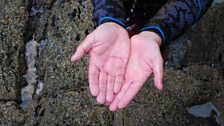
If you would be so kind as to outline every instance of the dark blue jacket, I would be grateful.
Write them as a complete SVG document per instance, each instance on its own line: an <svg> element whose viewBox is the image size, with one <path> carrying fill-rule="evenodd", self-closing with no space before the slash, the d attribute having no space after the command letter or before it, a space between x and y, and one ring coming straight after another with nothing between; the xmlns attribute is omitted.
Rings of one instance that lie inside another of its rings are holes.
<svg viewBox="0 0 224 126"><path fill-rule="evenodd" d="M119 24L124 27L130 25L130 17L134 17L138 19L134 23L141 23L142 25L141 31L151 31L155 32L160 35L163 41L163 45L168 41L174 38L198 21L207 10L210 6L213 0L137 0L133 8L127 8L128 6L130 7L130 0L92 0L94 7L93 15L93 19L99 24L97 25L107 22L115 22Z"/></svg>

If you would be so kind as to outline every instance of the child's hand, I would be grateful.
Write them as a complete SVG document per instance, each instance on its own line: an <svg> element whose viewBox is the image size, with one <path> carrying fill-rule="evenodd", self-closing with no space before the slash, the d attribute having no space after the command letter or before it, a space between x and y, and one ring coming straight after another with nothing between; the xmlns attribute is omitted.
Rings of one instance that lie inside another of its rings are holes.
<svg viewBox="0 0 224 126"><path fill-rule="evenodd" d="M124 76L130 52L130 40L127 32L124 28L119 25L115 23L105 23L101 25L85 38L85 39L78 47L74 55L72 57L70 61L75 62L80 59L88 52L90 53L89 68L89 84L91 93L93 96L97 96L97 100L99 104L103 104L112 102L115 94L119 92L122 85L124 81Z"/></svg>
<svg viewBox="0 0 224 126"><path fill-rule="evenodd" d="M128 62L127 68L125 76L125 82L123 85L121 90L110 105L110 111L114 111L118 108L123 109L121 108L125 108L139 91L147 80L152 74L153 72L154 76L154 82L156 87L160 90L162 90L163 86L162 82L163 78L163 61L160 50L161 38L156 34L155 33L146 31L132 37L131 40L131 51L130 58Z"/></svg>

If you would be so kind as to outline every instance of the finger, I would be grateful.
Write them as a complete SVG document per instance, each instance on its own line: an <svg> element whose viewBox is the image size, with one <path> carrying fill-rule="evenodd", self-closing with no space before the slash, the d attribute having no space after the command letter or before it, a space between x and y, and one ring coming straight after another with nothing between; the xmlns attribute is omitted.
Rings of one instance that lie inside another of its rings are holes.
<svg viewBox="0 0 224 126"><path fill-rule="evenodd" d="M129 87L124 94L120 99L118 104L118 108L121 109L125 108L137 94L140 90L144 84L145 83L131 83Z"/></svg>
<svg viewBox="0 0 224 126"><path fill-rule="evenodd" d="M91 34L89 34L79 46L78 46L76 51L74 55L72 56L71 61L74 62L75 62L82 58L91 48L94 41L94 36Z"/></svg>
<svg viewBox="0 0 224 126"><path fill-rule="evenodd" d="M122 75L118 76L115 78L114 90L114 93L117 94L120 90L124 81L124 79Z"/></svg>
<svg viewBox="0 0 224 126"><path fill-rule="evenodd" d="M104 72L100 72L99 79L99 95L97 97L97 102L100 104L104 104L106 100L106 90L107 86L106 88L107 84L106 86L107 80L107 74Z"/></svg>
<svg viewBox="0 0 224 126"><path fill-rule="evenodd" d="M97 96L99 93L99 69L94 65L90 63L89 64L89 81L90 91L93 96Z"/></svg>
<svg viewBox="0 0 224 126"><path fill-rule="evenodd" d="M108 102L112 102L114 95L113 91L114 87L114 82L115 80L113 76L108 75L107 88L106 94L107 92L106 97L106 101Z"/></svg>
<svg viewBox="0 0 224 126"><path fill-rule="evenodd" d="M122 88L121 90L114 99L112 103L110 104L109 109L111 111L116 111L118 107L118 103L127 90L129 86L129 83L125 83Z"/></svg>
<svg viewBox="0 0 224 126"><path fill-rule="evenodd" d="M154 83L157 89L162 90L163 88L163 81L162 83L163 79L163 70L164 72L163 67L163 61L160 61L156 63L153 67L154 81Z"/></svg>

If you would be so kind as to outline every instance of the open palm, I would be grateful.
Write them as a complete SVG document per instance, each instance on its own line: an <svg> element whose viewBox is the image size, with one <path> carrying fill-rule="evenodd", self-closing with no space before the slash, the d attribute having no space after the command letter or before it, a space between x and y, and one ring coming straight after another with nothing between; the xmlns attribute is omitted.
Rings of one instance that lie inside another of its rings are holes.
<svg viewBox="0 0 224 126"><path fill-rule="evenodd" d="M118 108L122 109L126 107L129 103L139 91L147 80L151 75L153 72L154 76L154 82L156 87L160 90L162 90L163 69L163 60L160 51L159 44L155 41L157 41L154 36L155 32L151 34L145 35L136 35L131 38L131 50L130 59L129 59L125 77L125 82L121 90L110 105L110 111L114 111Z"/></svg>
<svg viewBox="0 0 224 126"><path fill-rule="evenodd" d="M130 52L130 42L129 37L127 32L124 28L117 24L113 23L105 23L101 25L85 38L85 39L78 47L75 53L71 59L73 63L80 59L88 52L90 53L89 68L89 84L91 93L93 96L97 96L97 100L99 104L103 104L107 102L112 102L115 94L119 92L124 80L124 76Z"/></svg>

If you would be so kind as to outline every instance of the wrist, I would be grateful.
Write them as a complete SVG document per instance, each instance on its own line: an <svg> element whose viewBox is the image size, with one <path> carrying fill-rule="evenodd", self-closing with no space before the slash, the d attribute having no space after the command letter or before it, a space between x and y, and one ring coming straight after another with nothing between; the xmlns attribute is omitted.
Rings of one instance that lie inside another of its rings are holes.
<svg viewBox="0 0 224 126"><path fill-rule="evenodd" d="M126 29L120 25L116 23L112 22L106 22L100 25L109 25L107 26L112 27L116 29L124 29L126 32Z"/></svg>
<svg viewBox="0 0 224 126"><path fill-rule="evenodd" d="M158 44L159 48L160 47L162 43L162 39L157 33L150 31L144 31L140 33L139 34L139 35L147 38L148 39L152 40L152 42L156 42L154 43Z"/></svg>

